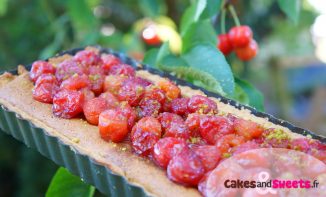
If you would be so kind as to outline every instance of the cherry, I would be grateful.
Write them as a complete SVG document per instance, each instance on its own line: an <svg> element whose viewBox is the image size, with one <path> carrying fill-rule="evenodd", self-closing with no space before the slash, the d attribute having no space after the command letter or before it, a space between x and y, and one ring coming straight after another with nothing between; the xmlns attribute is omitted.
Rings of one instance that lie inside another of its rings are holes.
<svg viewBox="0 0 326 197"><path fill-rule="evenodd" d="M209 145L201 145L199 146L195 145L191 147L194 151L200 158L202 162L206 172L207 172L214 169L218 164L221 159L221 153L219 149L215 146Z"/></svg>
<svg viewBox="0 0 326 197"><path fill-rule="evenodd" d="M46 83L54 84L58 85L58 83L54 75L52 74L41 74L43 75L39 76L35 83L35 86L37 86L41 84Z"/></svg>
<svg viewBox="0 0 326 197"><path fill-rule="evenodd" d="M199 130L200 134L205 141L210 144L215 144L220 138L222 136L234 133L234 129L233 125L227 118L220 116L206 116L202 116L200 120L200 125Z"/></svg>
<svg viewBox="0 0 326 197"><path fill-rule="evenodd" d="M135 123L137 118L137 115L134 109L126 102L121 102L119 106L117 107L119 111L119 113L120 113L127 118L128 122L128 129L131 130Z"/></svg>
<svg viewBox="0 0 326 197"><path fill-rule="evenodd" d="M147 27L143 30L142 34L142 38L146 44L151 45L158 45L162 42L161 41L156 31L156 30L155 26L152 25Z"/></svg>
<svg viewBox="0 0 326 197"><path fill-rule="evenodd" d="M185 122L185 123L191 132L191 136L194 137L199 137L200 135L199 130L200 126L200 122L201 118L202 115L195 113L191 114L189 114Z"/></svg>
<svg viewBox="0 0 326 197"><path fill-rule="evenodd" d="M89 50L85 49L85 50L80 51L75 54L74 56L74 60L83 66L87 67L90 66L94 66L102 64L102 61L99 55L93 50Z"/></svg>
<svg viewBox="0 0 326 197"><path fill-rule="evenodd" d="M44 82L46 83L39 83L36 85L35 86L32 92L33 96L34 99L40 102L47 103L52 103L53 99L53 96L56 90L57 86L58 85L50 83ZM41 80L41 77L37 80L38 82L40 78Z"/></svg>
<svg viewBox="0 0 326 197"><path fill-rule="evenodd" d="M194 151L189 148L183 148L180 152L173 157L169 163L167 169L167 174L169 179L177 183L179 183L188 186L197 186L197 185L203 176L204 176L205 170L204 166L200 158Z"/></svg>
<svg viewBox="0 0 326 197"><path fill-rule="evenodd" d="M217 113L217 103L212 100L204 96L198 95L196 95L191 97L188 103L188 109L190 113L198 113L202 114L213 113Z"/></svg>
<svg viewBox="0 0 326 197"><path fill-rule="evenodd" d="M177 87L174 83L167 79L162 79L164 80L160 80L157 85L158 85L160 89L162 89L165 93L166 97L170 100L177 98L181 96L181 91L178 86Z"/></svg>
<svg viewBox="0 0 326 197"><path fill-rule="evenodd" d="M162 129L164 133L164 137L169 137L182 138L187 140L190 136L190 132L187 126L182 118L176 114L165 112L159 115L158 119L162 125Z"/></svg>
<svg viewBox="0 0 326 197"><path fill-rule="evenodd" d="M120 142L124 140L128 133L128 125L127 118L121 114L118 110L114 109L110 109L101 113L99 117L99 130L101 138L107 141Z"/></svg>
<svg viewBox="0 0 326 197"><path fill-rule="evenodd" d="M87 75L79 75L75 74L70 77L62 82L60 86L60 89L75 90L79 90L85 88L90 88L91 84L91 83Z"/></svg>
<svg viewBox="0 0 326 197"><path fill-rule="evenodd" d="M135 71L133 67L127 64L118 64L120 65L116 65L112 66L109 72L109 74L116 75L124 75L130 77L136 76L135 75Z"/></svg>
<svg viewBox="0 0 326 197"><path fill-rule="evenodd" d="M218 36L218 42L217 47L224 55L228 55L232 52L233 48L232 44L229 38L228 34L221 34L219 35Z"/></svg>
<svg viewBox="0 0 326 197"><path fill-rule="evenodd" d="M231 147L235 147L240 145L244 143L245 143L245 141L244 137L236 135L237 134L227 134L229 135L225 135L218 139L216 143L217 146L224 146L224 144L229 146Z"/></svg>
<svg viewBox="0 0 326 197"><path fill-rule="evenodd" d="M88 70L88 77L91 84L90 87L93 92L97 95L98 95L103 92L104 84L104 80L105 76L103 71L101 67L99 66L90 66Z"/></svg>
<svg viewBox="0 0 326 197"><path fill-rule="evenodd" d="M160 89L156 86L150 85L152 86L148 86L145 90L145 93L144 98L156 100L157 101L162 105L165 103L166 99L166 97L164 91Z"/></svg>
<svg viewBox="0 0 326 197"><path fill-rule="evenodd" d="M244 47L248 45L252 39L253 34L251 28L248 26L236 26L232 28L231 28L228 34L229 39L232 44L232 45L235 49L238 48Z"/></svg>
<svg viewBox="0 0 326 197"><path fill-rule="evenodd" d="M104 111L108 109L108 105L106 100L104 98L98 97L99 98L94 98L90 100L86 101L83 107L84 114L86 119L89 123L94 125L98 125L99 119L99 115Z"/></svg>
<svg viewBox="0 0 326 197"><path fill-rule="evenodd" d="M139 116L142 117L150 116L157 117L162 110L162 106L159 101L158 101L154 99L145 98L141 100L139 104Z"/></svg>
<svg viewBox="0 0 326 197"><path fill-rule="evenodd" d="M106 76L104 82L104 91L108 91L115 95L117 95L122 86L123 82L126 81L127 77L126 76L114 75L108 75L110 76Z"/></svg>
<svg viewBox="0 0 326 197"><path fill-rule="evenodd" d="M160 139L154 146L152 154L154 161L156 164L163 168L166 168L173 157L174 155L178 154L181 150L187 146L186 141L184 140L171 137L167 137Z"/></svg>
<svg viewBox="0 0 326 197"><path fill-rule="evenodd" d="M103 54L101 57L103 64L102 63L101 67L105 74L108 74L110 70L113 66L118 65L122 63L119 58L111 54Z"/></svg>
<svg viewBox="0 0 326 197"><path fill-rule="evenodd" d="M106 100L106 101L109 108L114 108L118 106L119 105L119 101L118 100L114 95L109 92L105 92L99 95L101 96L98 97L103 98Z"/></svg>
<svg viewBox="0 0 326 197"><path fill-rule="evenodd" d="M87 69L80 65L73 59L67 59L59 64L56 70L55 75L58 81L61 82L66 79L73 75L82 75L88 72Z"/></svg>
<svg viewBox="0 0 326 197"><path fill-rule="evenodd" d="M51 63L44 61L38 60L40 61L35 61L32 65L32 67L30 73L30 79L34 82L43 74L55 74L56 70L56 69Z"/></svg>
<svg viewBox="0 0 326 197"><path fill-rule="evenodd" d="M87 101L92 99L96 97L95 96L94 92L93 92L88 88L84 88L78 91L82 92L84 95L84 103L88 102Z"/></svg>
<svg viewBox="0 0 326 197"><path fill-rule="evenodd" d="M236 54L239 59L244 61L248 61L255 57L257 54L258 50L258 46L255 40L251 40L249 44L246 46L242 48L236 48L235 51Z"/></svg>
<svg viewBox="0 0 326 197"><path fill-rule="evenodd" d="M172 112L181 116L186 115L188 112L188 108L189 98L176 98L171 101L171 112Z"/></svg>
<svg viewBox="0 0 326 197"><path fill-rule="evenodd" d="M264 128L260 125L252 121L239 118L237 118L234 122L234 128L237 134L244 137L245 139L250 140L254 138L257 138L261 136L264 130Z"/></svg>
<svg viewBox="0 0 326 197"><path fill-rule="evenodd" d="M154 146L160 138L161 136L161 125L157 119L153 117L149 116L141 119L136 123L132 129L131 134L131 139L132 147L136 154L143 155L141 156L146 156L150 154L151 153Z"/></svg>
<svg viewBox="0 0 326 197"><path fill-rule="evenodd" d="M234 147L232 150L233 154L237 154L247 151L254 149L256 149L260 148L260 144L256 143L258 142L252 141L248 141L244 143L239 145L239 146Z"/></svg>
<svg viewBox="0 0 326 197"><path fill-rule="evenodd" d="M145 89L142 85L135 83L136 82L132 79L127 79L129 80L124 81L121 88L118 92L117 97L120 101L127 101L132 107L136 107L144 96Z"/></svg>
<svg viewBox="0 0 326 197"><path fill-rule="evenodd" d="M63 89L55 94L53 100L52 110L54 115L62 118L66 118L69 119L75 117L80 114L83 110L84 98L84 94L80 91Z"/></svg>

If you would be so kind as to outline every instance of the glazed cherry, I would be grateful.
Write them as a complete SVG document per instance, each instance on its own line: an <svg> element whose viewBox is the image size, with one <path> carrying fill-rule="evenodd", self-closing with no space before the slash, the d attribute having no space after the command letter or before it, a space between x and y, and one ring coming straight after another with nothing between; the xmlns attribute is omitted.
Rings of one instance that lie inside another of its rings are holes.
<svg viewBox="0 0 326 197"><path fill-rule="evenodd" d="M117 95L122 86L122 85L127 79L127 77L126 76L114 75L108 75L110 76L106 76L104 82L104 91L108 91L115 95Z"/></svg>
<svg viewBox="0 0 326 197"><path fill-rule="evenodd" d="M100 114L99 119L99 131L101 138L105 140L106 141L110 141L118 143L124 140L128 133L128 123L127 118L120 113L117 109L111 109L104 111Z"/></svg>
<svg viewBox="0 0 326 197"><path fill-rule="evenodd" d="M99 119L99 115L104 111L108 109L108 105L106 100L103 98L97 97L99 98L94 98L90 100L89 100L84 104L83 109L86 120L91 124L96 125L98 125Z"/></svg>
<svg viewBox="0 0 326 197"><path fill-rule="evenodd" d="M241 119L242 118L237 118L234 122L234 128L237 134L244 137L246 140L250 140L254 138L257 138L261 136L264 130L264 128L260 125L256 123L249 120Z"/></svg>
<svg viewBox="0 0 326 197"><path fill-rule="evenodd" d="M52 103L53 99L53 96L57 88L57 86L56 84L48 83L40 83L36 85L35 86L32 92L33 96L34 99L40 102L47 103ZM40 79L39 77L38 81Z"/></svg>
<svg viewBox="0 0 326 197"><path fill-rule="evenodd" d="M232 52L233 48L232 44L229 38L228 34L221 34L219 35L218 36L218 42L217 47L225 56L230 54Z"/></svg>
<svg viewBox="0 0 326 197"><path fill-rule="evenodd" d="M167 79L162 79L164 80L160 80L157 85L158 85L158 87L164 91L167 98L170 100L177 98L181 96L181 91L178 86L177 87L174 83Z"/></svg>
<svg viewBox="0 0 326 197"><path fill-rule="evenodd" d="M126 80L122 85L121 89L118 91L117 98L121 101L126 101L133 107L137 106L144 95L145 89L144 87L136 83L134 83L134 80Z"/></svg>
<svg viewBox="0 0 326 197"><path fill-rule="evenodd" d="M177 154L172 158L168 165L167 170L167 174L169 179L177 183L179 183L188 186L196 186L204 175L205 171L204 165L203 164L200 158L194 151L189 148L184 148Z"/></svg>
<svg viewBox="0 0 326 197"><path fill-rule="evenodd" d="M245 143L245 138L241 136L239 136L235 134L227 134L229 135L225 135L219 138L216 143L217 146L226 146L224 145L231 147L235 147L240 145L244 143Z"/></svg>
<svg viewBox="0 0 326 197"><path fill-rule="evenodd" d="M63 118L67 118L67 119L76 117L78 115L83 111L84 98L84 94L80 91L63 89L55 94L53 100L52 110L54 115Z"/></svg>
<svg viewBox="0 0 326 197"><path fill-rule="evenodd" d="M166 97L164 91L160 89L156 86L149 86L145 89L145 93L144 98L152 99L158 101L162 106L165 103L166 99Z"/></svg>
<svg viewBox="0 0 326 197"><path fill-rule="evenodd" d="M32 67L30 73L30 79L34 82L43 74L55 74L56 70L56 68L50 63L45 61L41 61L35 61L32 65Z"/></svg>
<svg viewBox="0 0 326 197"><path fill-rule="evenodd" d="M128 122L128 127L129 131L131 130L135 123L137 118L137 115L134 109L126 102L121 102L119 106L117 107L119 111L119 113L120 113L127 118Z"/></svg>
<svg viewBox="0 0 326 197"><path fill-rule="evenodd" d="M182 116L186 115L188 112L188 108L189 98L176 98L171 101L171 112L179 115Z"/></svg>
<svg viewBox="0 0 326 197"><path fill-rule="evenodd" d="M71 76L76 74L77 75L82 75L88 72L88 70L84 67L83 66L78 64L74 59L67 59L59 64L55 73L55 75L58 81L61 82L66 79L67 79Z"/></svg>
<svg viewBox="0 0 326 197"><path fill-rule="evenodd" d="M165 169L168 165L173 156L177 154L184 148L188 145L187 144L185 140L175 138L171 137L167 137L160 139L155 145L153 149L152 156L156 164Z"/></svg>
<svg viewBox="0 0 326 197"><path fill-rule="evenodd" d="M116 75L124 75L130 77L134 77L135 75L135 71L133 67L127 64L121 64L113 66L112 66L109 72L109 74Z"/></svg>
<svg viewBox="0 0 326 197"><path fill-rule="evenodd" d="M189 114L185 122L185 123L190 131L191 131L191 136L194 137L200 137L200 133L199 131L200 125L200 121L202 117L201 117L202 115L195 113L191 114Z"/></svg>
<svg viewBox="0 0 326 197"><path fill-rule="evenodd" d="M144 87L144 88L148 86L152 85L152 82L149 81L143 78L139 77L131 77L130 81L131 80L135 83L139 85Z"/></svg>
<svg viewBox="0 0 326 197"><path fill-rule="evenodd" d="M233 125L227 118L220 116L206 116L208 115L201 117L199 131L201 136L207 143L212 144L216 144L216 143L220 138L222 136L234 133L234 129Z"/></svg>
<svg viewBox="0 0 326 197"><path fill-rule="evenodd" d="M189 99L188 106L189 113L198 113L202 114L213 113L217 113L217 104L212 100L204 96L198 95L194 95L196 96L193 96Z"/></svg>
<svg viewBox="0 0 326 197"><path fill-rule="evenodd" d="M221 159L221 153L219 149L215 146L209 145L204 145L196 146L198 145L193 145L191 148L200 158L202 162L206 172L213 170L218 164Z"/></svg>
<svg viewBox="0 0 326 197"><path fill-rule="evenodd" d="M244 47L248 45L252 39L253 34L251 28L248 26L236 26L232 28L231 28L228 34L229 39L232 44L233 47L235 48L239 48Z"/></svg>
<svg viewBox="0 0 326 197"><path fill-rule="evenodd" d="M80 51L75 54L74 56L74 60L80 64L87 67L90 66L94 66L102 64L102 61L100 57L97 52L93 50L89 50L85 49L85 50Z"/></svg>
<svg viewBox="0 0 326 197"><path fill-rule="evenodd" d="M154 99L145 98L141 100L139 104L139 116L142 117L150 116L157 117L162 111L162 106L160 102Z"/></svg>
<svg viewBox="0 0 326 197"><path fill-rule="evenodd" d="M164 137L172 137L186 139L186 140L189 139L190 135L190 132L182 117L172 113L165 112L159 115L158 119L162 125L162 129L164 133Z"/></svg>
<svg viewBox="0 0 326 197"><path fill-rule="evenodd" d="M75 90L79 90L85 88L89 88L91 85L91 83L87 75L79 75L75 74L62 82L60 86L60 89Z"/></svg>
<svg viewBox="0 0 326 197"><path fill-rule="evenodd" d="M37 86L41 84L46 83L54 84L58 85L58 83L55 76L52 74L41 74L43 75L39 76L35 83L35 86Z"/></svg>
<svg viewBox="0 0 326 197"><path fill-rule="evenodd" d="M119 105L119 101L118 100L114 95L109 92L105 92L99 95L101 96L98 97L103 98L106 100L106 101L109 108L114 108L118 106Z"/></svg>
<svg viewBox="0 0 326 197"><path fill-rule="evenodd" d="M111 68L112 67L116 65L122 64L121 63L121 62L119 58L111 54L103 54L101 57L103 63L102 64L101 66L102 70L106 73L104 74L108 74Z"/></svg>
<svg viewBox="0 0 326 197"><path fill-rule="evenodd" d="M145 117L139 120L132 129L131 134L131 139L132 147L136 154L143 155L141 156L146 156L150 154L151 153L154 146L160 138L161 136L162 131L161 130L161 126L159 122L156 118L149 116L150 117Z"/></svg>
<svg viewBox="0 0 326 197"><path fill-rule="evenodd" d="M84 103L88 102L87 101L92 99L95 98L95 94L88 88L84 88L78 91L82 92L84 95Z"/></svg>
<svg viewBox="0 0 326 197"><path fill-rule="evenodd" d="M236 54L239 59L243 61L248 61L252 59L257 55L258 51L258 46L255 40L251 40L249 44L241 48L236 48L235 51Z"/></svg>

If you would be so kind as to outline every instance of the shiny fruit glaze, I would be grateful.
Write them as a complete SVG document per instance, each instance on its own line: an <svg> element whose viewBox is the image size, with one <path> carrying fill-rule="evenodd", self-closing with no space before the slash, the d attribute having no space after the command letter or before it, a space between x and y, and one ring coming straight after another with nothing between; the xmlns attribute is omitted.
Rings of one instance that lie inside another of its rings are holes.
<svg viewBox="0 0 326 197"><path fill-rule="evenodd" d="M35 61L30 72L30 79L35 85L32 91L33 98L40 102L52 104L53 114L58 117L67 119L84 117L90 124L98 125L99 135L105 141L117 143L124 141L130 144L134 153L151 159L156 164L167 171L167 175L170 180L186 186L197 187L204 196L209 194L215 183L206 184L206 180L209 175L214 181L216 176L226 176L223 171L216 171L212 174L208 173L215 169L223 159L249 150L268 147L293 149L304 152L326 162L326 145L318 141L305 137L293 139L285 132L278 129L266 128L252 121L243 119L229 114L220 114L216 102L206 96L196 95L189 97L182 96L180 88L173 82L168 79L162 79L156 82L145 79L137 76L134 68L130 65L124 63L117 57L111 54L100 54L96 51L86 49L79 52L72 58L67 59L55 66L45 61ZM236 47L241 46L250 41L252 34L244 27L230 32L230 41L234 42ZM257 163L270 164L263 159L249 154L248 158L253 157ZM255 165L254 162L247 165Z"/></svg>

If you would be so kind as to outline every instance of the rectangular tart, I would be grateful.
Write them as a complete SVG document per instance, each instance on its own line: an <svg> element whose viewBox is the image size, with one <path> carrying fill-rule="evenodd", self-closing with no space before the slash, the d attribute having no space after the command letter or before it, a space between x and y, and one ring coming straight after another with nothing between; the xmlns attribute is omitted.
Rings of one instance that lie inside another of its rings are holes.
<svg viewBox="0 0 326 197"><path fill-rule="evenodd" d="M130 184L139 186L145 191L146 195L155 196L171 196L172 193L175 196L201 196L197 189L181 186L170 181L165 174L165 171L157 167L150 160L134 155L128 142L120 143L107 142L101 139L98 133L98 127L88 124L84 119L63 119L54 116L51 109L51 105L38 102L33 99L32 94L33 83L29 79L29 73L23 67L19 67L17 76L9 73L2 74L0 78L0 103L4 108L17 114L20 118L28 121L37 127L43 129L46 135L58 138L62 143L71 147L74 151L87 156L92 160L108 169L114 174L124 177ZM219 98L209 97L217 103L220 114L232 114L238 117L256 122L266 128L271 128L280 129L286 132L293 138L298 138L303 136L293 132L287 127L273 123L267 118L255 116L252 111L244 107L239 108L221 101ZM144 69L137 69L136 75L144 78L154 83L162 78L160 75L154 74ZM188 86L179 85L182 95L188 97L195 95L206 95L203 91L194 89ZM53 64L57 64L71 57L70 55L64 55L49 59Z"/></svg>

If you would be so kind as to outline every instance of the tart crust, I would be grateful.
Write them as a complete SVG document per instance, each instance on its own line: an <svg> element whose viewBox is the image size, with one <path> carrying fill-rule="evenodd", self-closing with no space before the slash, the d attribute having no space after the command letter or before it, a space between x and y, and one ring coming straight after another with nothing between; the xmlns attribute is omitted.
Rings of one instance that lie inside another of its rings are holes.
<svg viewBox="0 0 326 197"><path fill-rule="evenodd" d="M98 127L88 124L84 119L64 119L56 117L52 114L51 105L38 102L33 99L32 94L33 83L29 79L28 72L24 72L21 68L20 76L15 76L9 73L5 73L0 76L0 104L20 115L24 119L28 120L38 127L43 128L48 135L58 137L61 141L80 153L87 155L95 161L107 167L114 173L125 177L130 183L140 186L145 190L147 194L154 196L171 196L172 193L175 196L185 196L189 197L196 196L201 196L196 188L188 188L174 183L168 180L165 171L156 166L153 162L146 158L143 158L132 153L131 147L127 142L119 143L107 142L101 139L98 133ZM292 138L303 137L299 134L293 133L289 129L271 122L267 119L254 116L248 109L238 109L230 105L224 104L215 98L211 98L217 103L220 114L230 113L242 118L253 121L262 125L266 128L274 128L284 130ZM189 97L193 95L205 95L204 93L186 86L179 86L183 96ZM155 82L163 78L144 70L139 70L136 75ZM68 55L56 57L48 60L56 65L62 61L72 57Z"/></svg>

